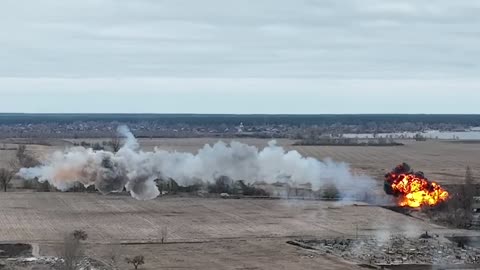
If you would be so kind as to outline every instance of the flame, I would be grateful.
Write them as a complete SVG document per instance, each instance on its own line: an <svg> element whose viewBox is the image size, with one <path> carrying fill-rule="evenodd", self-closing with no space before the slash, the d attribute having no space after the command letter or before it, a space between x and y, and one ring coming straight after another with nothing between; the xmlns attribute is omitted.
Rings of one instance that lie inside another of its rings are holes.
<svg viewBox="0 0 480 270"><path fill-rule="evenodd" d="M420 175L409 173L400 174L390 173L386 175L391 187L393 194L400 196L398 202L400 206L406 206L416 208L423 206L434 206L449 199L449 193L441 187L438 183L429 181Z"/></svg>

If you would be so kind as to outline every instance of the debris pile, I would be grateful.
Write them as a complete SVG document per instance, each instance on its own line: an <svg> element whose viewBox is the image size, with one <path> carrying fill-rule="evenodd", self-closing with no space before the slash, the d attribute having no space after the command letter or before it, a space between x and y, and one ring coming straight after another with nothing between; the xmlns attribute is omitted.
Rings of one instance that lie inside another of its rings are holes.
<svg viewBox="0 0 480 270"><path fill-rule="evenodd" d="M24 267L29 266L33 268L35 267L46 266L50 269L58 270L63 269L64 265L63 259L56 257L26 257L22 258L9 258L2 261L0 259L0 270L3 266L6 269L16 269L19 267ZM76 265L76 269L83 270L107 270L111 269L111 267L91 258L85 257L80 260Z"/></svg>
<svg viewBox="0 0 480 270"><path fill-rule="evenodd" d="M435 237L425 237L424 233L421 238L408 238L402 235L391 236L389 239L341 239L317 240L300 240L299 242L325 252L339 256L347 260L379 265L419 264L432 264L436 265L453 264L480 264L480 253L478 249L471 247L458 245L443 238Z"/></svg>
<svg viewBox="0 0 480 270"><path fill-rule="evenodd" d="M108 270L113 268L109 267L108 267L104 264L98 261L91 258L85 257L87 258L83 258L77 265L77 269L82 270Z"/></svg>

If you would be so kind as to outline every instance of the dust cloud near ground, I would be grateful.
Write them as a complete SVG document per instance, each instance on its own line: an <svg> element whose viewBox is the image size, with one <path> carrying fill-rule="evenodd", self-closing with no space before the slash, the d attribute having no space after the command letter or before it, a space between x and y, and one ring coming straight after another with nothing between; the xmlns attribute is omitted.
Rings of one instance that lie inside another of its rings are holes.
<svg viewBox="0 0 480 270"><path fill-rule="evenodd" d="M402 146L368 147L360 146L293 146L294 141L285 139L277 139L277 144L288 150L297 150L301 155L322 160L326 158L331 158L335 161L346 162L354 169L366 173L372 177L383 181L383 175L396 165L402 162L410 164L417 170L421 170L431 179L443 184L453 184L463 181L466 165L474 169L480 169L480 159L477 158L480 151L480 143L453 143L448 141L434 140L417 142L413 141L401 141L406 145ZM151 139L139 138L139 143L142 150L151 151L156 147L163 150L195 153L206 144L213 144L218 141L231 142L232 138L190 138L186 139L180 138L157 138ZM27 149L31 150L37 157L44 158L55 151L61 150L83 141L90 143L108 141L109 137L104 139L51 139L48 145L27 145ZM238 138L234 140L262 149L267 146L270 139ZM5 167L14 156L14 150L0 150L0 167ZM15 147L15 140L9 139L7 145Z"/></svg>
<svg viewBox="0 0 480 270"><path fill-rule="evenodd" d="M68 191L79 183L87 187L92 185L103 194L121 192L124 188L135 198L141 200L149 200L161 195L156 183L156 179L172 179L182 186L192 186L200 181L214 184L219 177L226 177L235 181L240 180L248 184L253 184L257 182L291 184L295 186L304 185L310 185L312 190L317 191L325 185L331 185L343 191L347 187L351 187L349 197L358 197L370 191L375 184L374 180L365 174L357 173L351 170L348 164L343 162L336 162L329 159L320 160L310 157L304 157L295 150L287 151L274 140L268 141L268 146L261 148L236 141L228 143L219 141L212 145L206 144L196 153L173 151L167 151L157 148L152 151L145 151L141 149L138 141L126 126L121 126L117 129L123 140L123 144L116 152L106 151L97 142L97 149L81 147L75 147L61 151L56 151L45 160L39 161L40 165L27 166L20 168L17 175L25 180L36 179L42 183L47 182L62 191ZM346 197L347 193L341 196Z"/></svg>

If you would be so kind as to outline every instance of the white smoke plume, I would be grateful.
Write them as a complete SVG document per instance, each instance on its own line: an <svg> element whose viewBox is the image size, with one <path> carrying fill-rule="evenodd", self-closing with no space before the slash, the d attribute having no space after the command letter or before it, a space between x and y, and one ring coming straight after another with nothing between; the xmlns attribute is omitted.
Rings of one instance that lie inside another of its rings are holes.
<svg viewBox="0 0 480 270"><path fill-rule="evenodd" d="M125 188L135 198L141 200L153 199L159 195L155 180L159 178L173 179L180 185L189 185L199 180L213 183L219 176L226 176L233 180L243 180L250 183L261 181L269 183L280 182L287 182L293 185L310 183L313 189L317 190L326 184L334 184L341 190L345 187L354 188L359 187L358 192L363 192L374 186L374 181L367 176L352 174L347 163L337 163L331 160L320 161L316 159L302 156L296 151L287 151L272 141L263 150L258 148L234 141L229 144L220 141L212 145L206 145L195 154L179 152L168 152L157 148L152 152L145 152L141 150L137 141L127 127L121 127L117 130L125 139L124 145L117 153L74 147L62 152L55 152L40 166L32 168L22 168L19 172L20 176L27 179L37 178L41 181L47 181L61 190L67 190L79 182L86 186L93 185L104 194L121 191Z"/></svg>

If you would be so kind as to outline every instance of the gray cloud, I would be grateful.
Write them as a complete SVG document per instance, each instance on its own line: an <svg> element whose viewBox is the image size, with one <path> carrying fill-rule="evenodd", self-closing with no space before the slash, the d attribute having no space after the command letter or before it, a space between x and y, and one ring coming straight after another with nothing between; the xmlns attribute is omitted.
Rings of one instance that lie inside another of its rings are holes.
<svg viewBox="0 0 480 270"><path fill-rule="evenodd" d="M7 0L2 2L0 13L0 36L1 52L0 75L4 77L78 77L144 76L189 77L315 77L330 78L417 77L472 76L479 72L480 4L475 1L356 0L336 1L222 1L218 0L196 1L161 1L141 0L133 1L111 0L82 1L46 0L38 1Z"/></svg>
<svg viewBox="0 0 480 270"><path fill-rule="evenodd" d="M76 111L119 112L121 107L136 112L221 112L310 113L347 112L479 112L472 100L479 98L480 50L480 2L472 0L442 0L428 1L406 0L306 0L302 1L272 0L206 0L202 1L186 0L86 0L82 1L58 0L3 0L0 5L0 89L3 111L53 112ZM414 109L396 106L388 99L401 90L431 101L432 105ZM95 102L85 109L81 103L69 101L70 96L87 101L92 93L97 95ZM467 98L461 108L450 103L461 95ZM198 98L208 98L219 105L197 104ZM109 97L111 92L121 93L114 103ZM296 94L300 92L309 94L307 100ZM124 106L133 100L142 105ZM367 100L358 104L358 97L363 97ZM251 104L247 110L242 102ZM291 106L292 101L303 105ZM452 88L457 95L451 96ZM341 103L349 104L342 108Z"/></svg>

